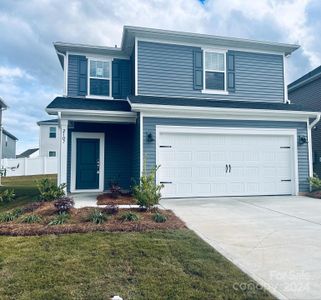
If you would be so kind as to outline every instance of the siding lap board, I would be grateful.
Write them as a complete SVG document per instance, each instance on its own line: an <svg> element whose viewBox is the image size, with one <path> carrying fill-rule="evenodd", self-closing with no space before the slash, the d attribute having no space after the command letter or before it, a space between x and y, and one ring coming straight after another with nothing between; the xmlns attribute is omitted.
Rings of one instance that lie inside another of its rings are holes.
<svg viewBox="0 0 321 300"><path fill-rule="evenodd" d="M235 51L235 92L228 95L218 95L204 94L199 90L194 90L193 75L193 51L201 48L187 46L138 41L138 94L159 96L209 98L216 100L268 101L275 102L283 102L284 97L283 70L283 55L266 54Z"/></svg>
<svg viewBox="0 0 321 300"><path fill-rule="evenodd" d="M155 138L156 136L156 125L181 126L189 126L196 127L194 126L212 127L239 127L262 128L292 128L297 129L297 135L307 136L307 124L304 122L300 122L256 121L224 120L216 120L194 119L182 119L162 118L144 117L143 122L143 132L144 136L143 143L143 154L146 161L146 168L148 172L156 165L156 141L150 142L145 141L148 133L152 133ZM298 145L298 162L299 184L299 192L305 192L309 191L309 186L308 181L309 173L308 144Z"/></svg>

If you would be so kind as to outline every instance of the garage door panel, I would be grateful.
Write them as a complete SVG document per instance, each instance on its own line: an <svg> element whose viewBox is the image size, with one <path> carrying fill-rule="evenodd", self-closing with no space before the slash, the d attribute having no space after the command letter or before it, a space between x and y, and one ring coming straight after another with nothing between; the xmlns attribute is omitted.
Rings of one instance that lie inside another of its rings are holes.
<svg viewBox="0 0 321 300"><path fill-rule="evenodd" d="M287 136L219 134L160 133L159 144L167 147L159 147L158 162L161 166L158 174L158 181L169 182L163 191L163 196L168 197L224 196L292 194L293 186L293 163L294 157L291 137Z"/></svg>

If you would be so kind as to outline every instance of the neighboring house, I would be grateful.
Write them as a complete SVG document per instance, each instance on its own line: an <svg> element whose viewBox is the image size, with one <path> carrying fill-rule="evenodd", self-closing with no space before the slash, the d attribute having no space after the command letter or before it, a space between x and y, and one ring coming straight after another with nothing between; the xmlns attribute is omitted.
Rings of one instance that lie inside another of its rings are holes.
<svg viewBox="0 0 321 300"><path fill-rule="evenodd" d="M321 111L321 65L315 69L296 80L288 85L288 96L291 102L301 104L311 109ZM321 129L320 124L313 127L312 134L313 162L313 168L315 173L321 178Z"/></svg>
<svg viewBox="0 0 321 300"><path fill-rule="evenodd" d="M17 155L17 158L34 158L39 156L39 148L30 148L32 149L28 149L21 153L22 154Z"/></svg>
<svg viewBox="0 0 321 300"><path fill-rule="evenodd" d="M18 140L16 137L6 130L4 128L2 131L2 158L16 158L16 143Z"/></svg>
<svg viewBox="0 0 321 300"><path fill-rule="evenodd" d="M0 98L0 129L4 128L3 127L3 124L2 119L3 121L2 112L2 111L7 109L8 107L7 105L1 97ZM3 136L4 135L0 134L0 162L3 157L2 149L3 147L2 148L3 142Z"/></svg>
<svg viewBox="0 0 321 300"><path fill-rule="evenodd" d="M286 58L299 46L285 44L162 30L124 26L121 48L62 43L54 43L64 73L64 96L55 98L45 109L51 115L57 115L59 120L59 154L58 183L66 183L69 192L101 191L109 189L110 181L117 180L123 189L129 189L145 170L149 172L159 164L156 181L164 184L163 197L233 196L256 195L295 195L309 190L308 178L312 173L312 160L309 139L311 129L319 119L320 114L312 109L308 111L298 105L288 104L285 77Z"/></svg>
<svg viewBox="0 0 321 300"><path fill-rule="evenodd" d="M58 143L58 139L57 135L58 131L58 119L50 119L52 120L47 120L38 122L37 124L38 124L40 129L39 140L39 156L52 157L57 157L59 144Z"/></svg>

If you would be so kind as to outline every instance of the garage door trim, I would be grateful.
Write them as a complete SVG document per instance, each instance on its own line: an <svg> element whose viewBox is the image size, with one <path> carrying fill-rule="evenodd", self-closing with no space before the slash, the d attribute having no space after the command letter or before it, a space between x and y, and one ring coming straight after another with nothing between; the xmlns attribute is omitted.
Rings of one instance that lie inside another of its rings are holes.
<svg viewBox="0 0 321 300"><path fill-rule="evenodd" d="M293 169L293 186L292 190L294 195L298 195L299 191L298 170L297 135L297 129L267 128L236 127L201 127L179 126L172 126L156 125L156 165L160 165L159 156L159 151L160 143L159 145L160 137L160 133L175 133L208 134L215 134L238 135L254 135L283 136L287 136L291 137L293 149L293 160L294 164ZM156 182L159 183L159 179L156 173Z"/></svg>

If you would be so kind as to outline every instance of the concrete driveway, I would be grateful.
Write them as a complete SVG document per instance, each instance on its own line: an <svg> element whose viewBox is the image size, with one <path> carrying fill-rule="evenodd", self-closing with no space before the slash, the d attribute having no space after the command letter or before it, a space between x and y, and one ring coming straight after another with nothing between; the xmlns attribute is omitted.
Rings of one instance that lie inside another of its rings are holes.
<svg viewBox="0 0 321 300"><path fill-rule="evenodd" d="M233 197L205 199L167 199L160 201L163 206L174 211L190 228L211 245L247 273L281 299L321 299L321 200L304 197L284 196L276 196L274 197Z"/></svg>

